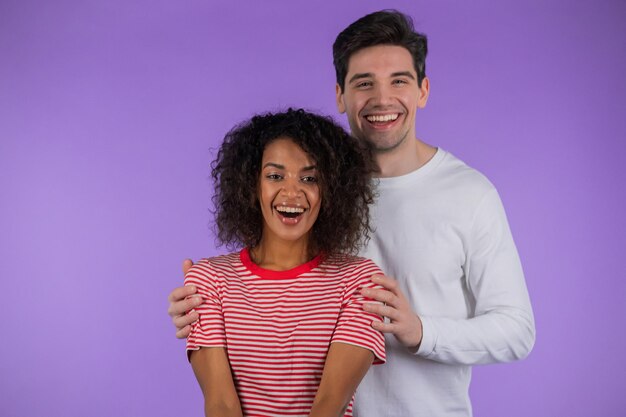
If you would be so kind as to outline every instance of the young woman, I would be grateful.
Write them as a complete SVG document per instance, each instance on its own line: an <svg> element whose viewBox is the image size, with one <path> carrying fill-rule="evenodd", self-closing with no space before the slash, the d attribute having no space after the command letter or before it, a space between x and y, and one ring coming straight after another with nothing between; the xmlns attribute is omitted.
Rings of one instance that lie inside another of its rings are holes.
<svg viewBox="0 0 626 417"><path fill-rule="evenodd" d="M230 247L244 247L240 251L197 262L186 275L185 285L195 285L204 301L195 311L200 314L187 341L187 349L193 369L205 397L206 416L352 416L352 395L371 364L385 361L384 336L371 328L371 322L381 318L361 310L364 299L360 292L361 287L371 287L370 276L381 272L372 261L353 256L369 232L368 205L374 200L369 178L375 166L369 151L329 119L300 110L290 110L286 112L256 116L228 133L213 165L215 217L218 241Z"/></svg>

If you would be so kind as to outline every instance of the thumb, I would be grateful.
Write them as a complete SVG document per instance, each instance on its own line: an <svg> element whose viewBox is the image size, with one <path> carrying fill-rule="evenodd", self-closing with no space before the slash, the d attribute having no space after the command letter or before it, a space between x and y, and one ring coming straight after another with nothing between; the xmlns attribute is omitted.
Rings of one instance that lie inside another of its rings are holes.
<svg viewBox="0 0 626 417"><path fill-rule="evenodd" d="M182 266L183 274L186 275L189 270L193 265L193 261L190 259L185 259L182 264Z"/></svg>

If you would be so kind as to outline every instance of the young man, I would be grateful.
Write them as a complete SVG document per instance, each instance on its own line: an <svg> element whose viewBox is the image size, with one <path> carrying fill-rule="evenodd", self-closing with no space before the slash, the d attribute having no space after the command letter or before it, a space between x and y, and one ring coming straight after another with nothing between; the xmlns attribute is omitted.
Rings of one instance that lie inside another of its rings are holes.
<svg viewBox="0 0 626 417"><path fill-rule="evenodd" d="M401 416L470 416L472 412L468 392L472 365L511 361L526 357L534 344L535 332L533 315L519 259L498 193L486 178L447 152L424 143L415 137L415 115L427 103L430 82L425 74L426 37L414 31L410 18L396 11L381 11L362 17L339 34L333 47L334 63L337 76L336 98L339 111L347 115L353 135L374 145L380 170L377 201L370 211L375 232L361 254L374 260L389 275L373 278L386 290L363 290L364 295L386 303L364 307L387 318L384 322L371 323L374 328L386 333L387 364L370 370L357 390L354 415L362 417ZM193 298L182 301L194 288L178 288L170 294L170 313L177 328L177 337L186 337L195 314L183 315L199 302Z"/></svg>

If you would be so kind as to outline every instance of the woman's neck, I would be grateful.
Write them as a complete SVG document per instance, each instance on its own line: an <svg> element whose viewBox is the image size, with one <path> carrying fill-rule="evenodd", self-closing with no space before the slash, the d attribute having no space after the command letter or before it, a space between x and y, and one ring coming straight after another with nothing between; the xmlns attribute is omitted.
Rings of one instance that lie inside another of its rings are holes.
<svg viewBox="0 0 626 417"><path fill-rule="evenodd" d="M253 262L262 268L270 270L279 271L290 270L309 261L313 258L308 244L303 244L299 242L279 241L270 241L262 238L260 243L255 247L250 249L250 256Z"/></svg>

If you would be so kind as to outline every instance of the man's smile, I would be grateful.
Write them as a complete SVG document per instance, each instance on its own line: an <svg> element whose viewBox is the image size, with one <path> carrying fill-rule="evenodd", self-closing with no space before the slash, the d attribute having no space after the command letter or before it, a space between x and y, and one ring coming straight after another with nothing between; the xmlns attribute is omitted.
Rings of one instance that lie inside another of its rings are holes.
<svg viewBox="0 0 626 417"><path fill-rule="evenodd" d="M387 122L394 121L399 117L399 113L391 113L393 114L377 115L369 115L365 116L367 120L371 123L383 123Z"/></svg>
<svg viewBox="0 0 626 417"><path fill-rule="evenodd" d="M365 113L363 117L365 123L371 128L376 130L383 129L387 129L392 127L401 122L402 118L403 112L399 112L395 112L387 113Z"/></svg>

